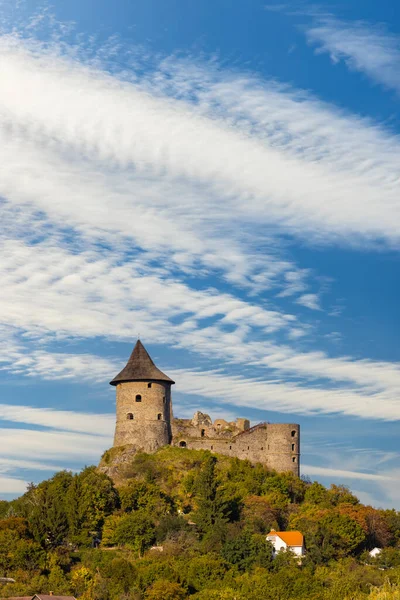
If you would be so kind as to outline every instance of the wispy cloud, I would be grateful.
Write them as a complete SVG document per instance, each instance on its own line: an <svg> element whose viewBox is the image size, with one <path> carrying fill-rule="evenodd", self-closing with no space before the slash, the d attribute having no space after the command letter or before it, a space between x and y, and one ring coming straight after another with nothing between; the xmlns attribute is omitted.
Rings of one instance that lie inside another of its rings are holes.
<svg viewBox="0 0 400 600"><path fill-rule="evenodd" d="M120 59L118 43L91 53L83 44L69 47L61 37L47 44L13 33L0 36L2 83L0 94L0 189L2 221L0 236L2 294L0 298L0 365L12 374L48 379L86 380L89 365L91 382L105 382L119 369L113 357L62 351L62 340L104 339L131 341L140 331L149 343L168 344L221 366L221 372L174 368L180 392L199 394L211 404L245 408L248 397L256 408L306 414L337 412L370 418L399 420L400 366L395 363L327 356L324 352L304 352L299 344L310 330L299 304L314 310L320 309L313 272L292 260L279 236L288 234L306 243L398 247L400 140L381 125L338 110L307 93L244 73L221 68L214 62L201 62L175 57L151 57L133 49ZM111 417L2 404L0 415L5 422L24 423L24 428L1 429L3 468L17 460L21 469L31 455L45 466L57 462L71 464L83 455L94 461L111 442ZM235 377L229 369L233 365L253 369L254 376ZM28 26L32 36L42 20L36 19ZM282 344L285 335L293 341L293 348Z"/></svg>
<svg viewBox="0 0 400 600"><path fill-rule="evenodd" d="M18 458L26 460L26 456L34 456L39 460L53 460L62 461L66 466L74 461L81 463L83 457L90 461L97 461L106 448L112 446L112 436L101 436L61 431L40 431L27 428L23 429L1 428L0 433L3 445L1 452L3 457Z"/></svg>
<svg viewBox="0 0 400 600"><path fill-rule="evenodd" d="M306 307L312 310L321 310L320 301L318 294L302 294L296 301L297 303Z"/></svg>
<svg viewBox="0 0 400 600"><path fill-rule="evenodd" d="M9 421L19 423L24 423L48 428L76 432L83 432L95 435L111 435L113 431L115 418L114 415L100 414L86 414L82 412L65 411L46 408L35 408L27 406L0 404L0 419L4 421ZM74 375L79 378L79 371Z"/></svg>
<svg viewBox="0 0 400 600"><path fill-rule="evenodd" d="M17 478L13 477L9 477L0 475L0 491L1 495L6 495L11 494L14 496L23 494L27 490L28 482L22 479Z"/></svg>
<svg viewBox="0 0 400 600"><path fill-rule="evenodd" d="M136 76L135 83L123 82L103 71L93 69L32 43L24 43L7 36L2 38L0 46L4 75L0 105L4 116L2 134L2 162L5 174L1 192L15 204L28 203L76 226L89 228L88 218L90 214L92 226L135 237L142 243L162 246L170 243L202 253L205 239L195 234L195 228L207 215L210 230L217 221L225 228L234 217L254 226L272 222L299 235L313 235L345 238L352 233L372 241L379 235L391 243L398 243L398 233L387 213L396 207L397 178L394 169L399 151L398 142L382 130L350 115L346 116L306 95L246 76L223 72L211 67L166 60L142 80ZM15 179L15 166L26 165L24 187ZM99 174L98 165L105 161L114 166L113 170ZM148 226L139 228L135 213L147 222ZM189 220L183 214L190 206L194 209ZM161 210L163 218L163 236L157 235L161 226ZM146 198L146 204L131 201L135 198ZM36 177L45 165L46 177ZM224 208L215 200L222 195ZM68 112L62 110L68 97ZM90 204L96 197L96 211ZM22 91L30 91L28 101ZM368 155L369 169L364 167Z"/></svg>
<svg viewBox="0 0 400 600"><path fill-rule="evenodd" d="M370 481L391 481L396 478L392 477L394 476L375 473L369 473L330 468L314 466L315 465L302 464L302 472L307 475L328 477L332 479L340 480L345 479L357 480L358 479Z"/></svg>
<svg viewBox="0 0 400 600"><path fill-rule="evenodd" d="M400 93L400 36L390 33L385 27L363 21L343 21L330 16L315 19L313 24L306 29L308 40L317 47L318 51L328 53L334 62L344 61L350 68L365 74L374 82Z"/></svg>

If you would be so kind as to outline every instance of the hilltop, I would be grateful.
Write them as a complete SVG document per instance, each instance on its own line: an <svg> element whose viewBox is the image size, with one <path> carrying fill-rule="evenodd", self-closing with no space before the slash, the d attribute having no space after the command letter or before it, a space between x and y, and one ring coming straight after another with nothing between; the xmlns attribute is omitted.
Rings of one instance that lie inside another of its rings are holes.
<svg viewBox="0 0 400 600"><path fill-rule="evenodd" d="M71 593L86 600L257 600L346 599L379 598L379 587L385 584L389 591L386 598L397 598L398 589L389 583L400 580L400 514L393 510L379 510L361 504L348 488L334 485L327 489L318 483L303 480L290 473L277 473L261 465L204 451L166 447L153 454L134 454L132 446L106 450L98 467L88 467L78 474L63 471L29 490L18 500L0 503L0 576L14 577L18 583L0 586L0 594L5 597L40 592ZM280 554L274 561L265 537L271 528L278 530L298 529L305 535L307 554L301 565L289 554ZM371 559L366 552L377 545L385 549L377 559Z"/></svg>

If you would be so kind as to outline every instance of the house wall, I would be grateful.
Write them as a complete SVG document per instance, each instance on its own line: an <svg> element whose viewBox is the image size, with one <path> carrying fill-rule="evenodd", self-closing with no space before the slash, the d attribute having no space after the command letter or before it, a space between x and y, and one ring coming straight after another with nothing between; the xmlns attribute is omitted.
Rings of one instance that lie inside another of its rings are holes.
<svg viewBox="0 0 400 600"><path fill-rule="evenodd" d="M301 557L304 553L304 546L289 546L278 536L267 536L266 539L272 543L274 550L274 554L276 554L280 551L287 551L288 549L296 555Z"/></svg>

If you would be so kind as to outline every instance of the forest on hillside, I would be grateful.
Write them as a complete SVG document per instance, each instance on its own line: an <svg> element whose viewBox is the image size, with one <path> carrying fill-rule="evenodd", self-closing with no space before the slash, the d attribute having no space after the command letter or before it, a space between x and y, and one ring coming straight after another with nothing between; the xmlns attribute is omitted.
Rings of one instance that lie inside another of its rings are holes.
<svg viewBox="0 0 400 600"><path fill-rule="evenodd" d="M263 466L202 451L165 447L153 455L138 454L125 464L117 488L108 475L95 467L87 467L78 474L62 471L38 485L31 485L23 496L10 502L0 501L0 576L15 578L15 583L0 584L0 598L37 593L72 594L83 600L359 600L400 600L400 512L363 506L347 487L333 485L328 489L317 483L268 470ZM266 534L273 528L277 530L296 529L304 533L307 553L300 565L292 553L281 553L273 560ZM101 464L112 466L117 448L105 453ZM384 550L373 560L367 551L377 546Z"/></svg>

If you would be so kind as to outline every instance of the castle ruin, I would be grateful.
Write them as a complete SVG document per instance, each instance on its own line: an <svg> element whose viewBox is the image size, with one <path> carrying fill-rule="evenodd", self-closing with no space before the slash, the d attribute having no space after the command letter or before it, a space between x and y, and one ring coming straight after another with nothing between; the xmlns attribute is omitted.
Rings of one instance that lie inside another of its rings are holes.
<svg viewBox="0 0 400 600"><path fill-rule="evenodd" d="M192 419L173 418L171 387L175 382L156 367L140 340L138 340L126 366L110 383L116 387L116 425L114 441L114 447L130 445L137 451L152 453L161 447L168 445L199 450L203 449L229 456L261 463L279 472L289 471L298 476L299 472L300 446L300 428L298 424L259 423L251 428L249 420L241 418L231 423L220 418L213 422L207 414L197 411Z"/></svg>

